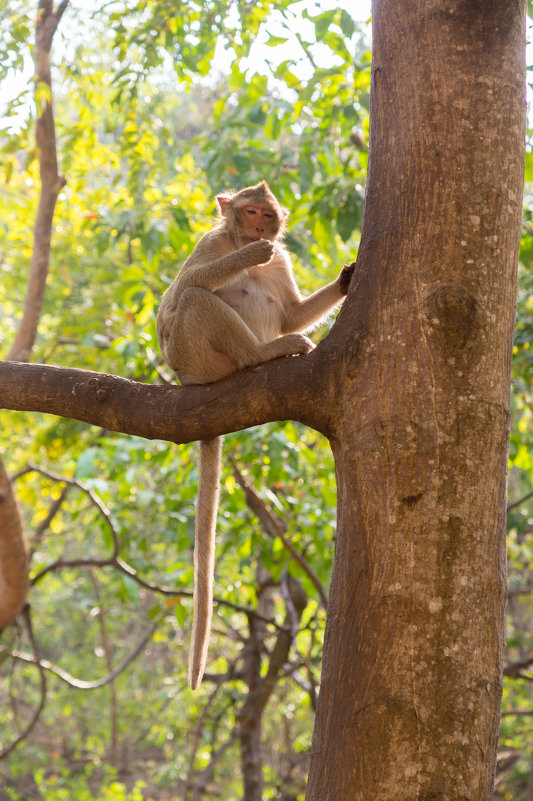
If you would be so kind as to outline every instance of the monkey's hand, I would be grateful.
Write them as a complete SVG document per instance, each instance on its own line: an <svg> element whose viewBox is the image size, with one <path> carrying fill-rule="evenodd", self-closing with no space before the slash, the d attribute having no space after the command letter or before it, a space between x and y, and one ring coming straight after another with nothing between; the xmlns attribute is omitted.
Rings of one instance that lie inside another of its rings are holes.
<svg viewBox="0 0 533 801"><path fill-rule="evenodd" d="M289 334L282 338L286 342L290 349L290 353L294 355L301 354L306 354L315 348L314 344L309 338L302 334L296 333L298 334Z"/></svg>
<svg viewBox="0 0 533 801"><path fill-rule="evenodd" d="M270 240L264 239L260 239L243 246L238 252L246 260L246 267L251 267L269 262L274 254L274 244Z"/></svg>
<svg viewBox="0 0 533 801"><path fill-rule="evenodd" d="M353 273L356 265L355 260L348 265L344 265L337 279L339 284L340 290L342 295L346 295L348 291Z"/></svg>

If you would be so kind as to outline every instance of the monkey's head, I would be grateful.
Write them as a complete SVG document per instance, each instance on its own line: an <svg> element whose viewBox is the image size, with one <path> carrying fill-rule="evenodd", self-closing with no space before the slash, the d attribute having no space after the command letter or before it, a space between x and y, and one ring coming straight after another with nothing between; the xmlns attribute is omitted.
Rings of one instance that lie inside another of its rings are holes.
<svg viewBox="0 0 533 801"><path fill-rule="evenodd" d="M231 232L238 242L242 245L260 239L267 239L274 241L282 236L285 230L288 211L280 205L264 180L256 185L245 188L236 193L225 193L217 196L216 200L226 229Z"/></svg>

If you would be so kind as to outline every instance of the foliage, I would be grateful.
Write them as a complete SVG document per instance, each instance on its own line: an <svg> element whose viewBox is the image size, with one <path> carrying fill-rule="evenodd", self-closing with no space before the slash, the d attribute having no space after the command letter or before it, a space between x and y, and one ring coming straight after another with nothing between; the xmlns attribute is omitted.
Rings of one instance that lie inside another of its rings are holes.
<svg viewBox="0 0 533 801"><path fill-rule="evenodd" d="M0 765L4 786L0 799L139 799L184 797L186 783L197 779L235 731L247 689L240 673L250 632L250 615L227 604L254 610L265 605L274 624L266 628L261 655L262 676L288 608L283 588L287 573L299 580L308 597L293 649L263 718L265 798L303 797L325 615L316 587L303 565L291 558L283 539L287 537L327 591L334 540L335 506L334 464L327 444L317 433L286 422L227 437L217 549L215 630L208 669L213 678L230 673L224 682L207 681L195 696L185 687L197 445L178 447L119 436L68 420L2 411L0 421L10 435L5 454L23 512L31 552L33 628L42 659L84 682L103 678L149 636L145 646L125 670L104 686L81 690L51 671L47 676L47 704L33 732ZM159 297L215 212L213 196L221 187L240 186L266 176L292 216L287 244L296 258L297 279L305 292L317 287L355 257L361 226L367 157L370 66L368 35L343 8L302 8L300 3L205 2L118 2L70 5L62 21L56 45L53 85L60 162L67 181L55 211L51 272L34 360L111 372L151 383L171 380L160 360L154 324ZM39 187L32 110L25 85L7 103L1 136L0 171L4 185L0 200L0 351L5 354L13 339L25 291ZM513 379L510 502L526 496L533 486L531 399L533 313L530 209L524 223ZM509 510L510 582L508 664L525 659L533 652L531 624L532 499ZM40 675L34 664L6 659L11 652L31 653L30 634L21 627L3 633L0 728L3 747L23 730L40 700ZM522 799L531 769L532 717L505 714L502 723L502 758L498 789L501 798ZM1 81L8 90L13 73L28 70L36 3L0 0ZM238 746L235 741L215 765L206 788L229 800L242 795ZM285 534L269 537L245 501L233 463L282 525ZM503 713L531 708L530 681L506 679ZM95 564L61 564L91 558Z"/></svg>

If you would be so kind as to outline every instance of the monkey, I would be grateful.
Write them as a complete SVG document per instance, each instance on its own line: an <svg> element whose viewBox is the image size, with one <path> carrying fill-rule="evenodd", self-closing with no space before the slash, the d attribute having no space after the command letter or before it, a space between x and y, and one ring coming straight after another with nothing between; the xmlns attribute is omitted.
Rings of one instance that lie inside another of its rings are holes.
<svg viewBox="0 0 533 801"><path fill-rule="evenodd" d="M282 242L289 211L281 206L265 181L238 191L219 194L216 198L220 217L216 226L201 238L162 297L156 323L158 340L163 357L182 385L201 384L217 381L237 371L279 358L309 353L315 346L302 332L311 330L346 295L355 264L346 265L336 279L308 297L302 297L294 279L291 259ZM199 686L205 670L212 615L216 521L221 467L222 436L200 442L199 481L196 511L194 559L193 621L190 645L188 681L193 690Z"/></svg>

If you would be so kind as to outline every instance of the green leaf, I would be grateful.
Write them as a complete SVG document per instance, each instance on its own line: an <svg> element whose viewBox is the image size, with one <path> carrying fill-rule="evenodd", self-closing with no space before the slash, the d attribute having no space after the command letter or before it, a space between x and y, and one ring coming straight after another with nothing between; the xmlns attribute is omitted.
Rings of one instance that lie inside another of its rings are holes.
<svg viewBox="0 0 533 801"><path fill-rule="evenodd" d="M356 228L359 228L361 223L361 200L356 193L350 193L345 202L339 208L337 214L337 229L343 241L347 242Z"/></svg>
<svg viewBox="0 0 533 801"><path fill-rule="evenodd" d="M353 19L349 13L343 8L341 12L340 22L340 26L343 33L345 37L350 38L354 35L355 29L355 23Z"/></svg>
<svg viewBox="0 0 533 801"><path fill-rule="evenodd" d="M94 476L95 472L95 463L99 453L99 449L95 447L90 447L79 456L76 467L76 477L81 479Z"/></svg>
<svg viewBox="0 0 533 801"><path fill-rule="evenodd" d="M132 601L135 605L139 602L140 594L140 588L138 583L133 579L126 575L122 575L119 581L120 587L119 594L123 601Z"/></svg>

